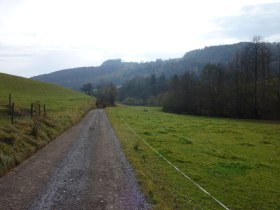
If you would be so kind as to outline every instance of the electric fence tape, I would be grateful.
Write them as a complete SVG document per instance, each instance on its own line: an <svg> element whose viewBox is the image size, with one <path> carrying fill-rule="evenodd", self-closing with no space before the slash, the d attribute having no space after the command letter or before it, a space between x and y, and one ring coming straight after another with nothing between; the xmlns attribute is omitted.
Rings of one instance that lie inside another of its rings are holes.
<svg viewBox="0 0 280 210"><path fill-rule="evenodd" d="M202 191L209 196L220 205L225 209L228 210L230 209L223 204L223 203L213 196L207 191L196 182L193 180L187 175L183 172L167 159L162 155L155 149L144 139L140 136L131 128L129 124L126 123L129 129L141 140L151 149L158 155L163 159L176 170L180 173L186 178L190 181Z"/></svg>

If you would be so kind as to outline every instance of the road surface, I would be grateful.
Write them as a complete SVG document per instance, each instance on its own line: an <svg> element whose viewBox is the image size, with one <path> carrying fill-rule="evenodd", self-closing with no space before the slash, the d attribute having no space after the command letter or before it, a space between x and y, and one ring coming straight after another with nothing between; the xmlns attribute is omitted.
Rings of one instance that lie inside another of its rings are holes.
<svg viewBox="0 0 280 210"><path fill-rule="evenodd" d="M83 118L81 122L71 128L17 167L0 179L0 209L28 209L32 210L43 209L94 209L98 210L109 209L123 210L128 209L150 209L142 193L140 192L131 167L125 158L123 154L119 143L103 110L94 110L89 113Z"/></svg>

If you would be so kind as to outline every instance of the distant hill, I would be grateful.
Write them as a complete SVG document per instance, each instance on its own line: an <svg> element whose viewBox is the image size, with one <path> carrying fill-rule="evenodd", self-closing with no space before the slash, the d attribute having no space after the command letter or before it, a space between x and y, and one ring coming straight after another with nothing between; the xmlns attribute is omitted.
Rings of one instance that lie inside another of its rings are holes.
<svg viewBox="0 0 280 210"><path fill-rule="evenodd" d="M203 49L199 49L188 52L181 58L165 60L158 59L157 61L141 63L133 62L123 62L119 59L105 61L101 66L95 67L82 67L57 71L47 74L32 77L32 79L51 83L78 90L84 84L90 82L96 85L106 82L112 82L117 85L121 85L125 81L137 76L147 76L153 74L158 75L165 74L167 77L175 74L179 75L189 70L200 70L208 63L227 63L232 59L236 51L245 47L247 43L243 42L237 44L214 46L206 47Z"/></svg>

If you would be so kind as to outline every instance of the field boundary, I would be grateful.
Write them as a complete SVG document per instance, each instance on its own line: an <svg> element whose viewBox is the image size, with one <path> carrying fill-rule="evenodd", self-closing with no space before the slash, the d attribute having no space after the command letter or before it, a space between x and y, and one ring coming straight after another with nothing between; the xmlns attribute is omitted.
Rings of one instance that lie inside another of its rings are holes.
<svg viewBox="0 0 280 210"><path fill-rule="evenodd" d="M190 181L203 192L213 199L214 201L224 208L224 209L228 210L230 209L226 206L220 201L215 197L212 195L205 189L192 179L185 173L182 171L166 158L161 154L154 148L143 138L127 123L123 120L130 130L142 141L152 150L159 156L175 169L177 171L186 178ZM123 119L121 118L120 118L121 120Z"/></svg>
<svg viewBox="0 0 280 210"><path fill-rule="evenodd" d="M46 118L47 115L46 110L46 105L45 103L41 104L39 100L35 100L35 101L30 103L30 108L18 107L16 107L16 103L12 100L12 95L13 94L9 93L8 100L8 104L4 103L0 103L0 117L5 118L5 117L10 118L11 124L14 124L15 122L15 118L25 117L30 116L30 118L34 120L34 123L37 123L41 117L42 114L43 118Z"/></svg>

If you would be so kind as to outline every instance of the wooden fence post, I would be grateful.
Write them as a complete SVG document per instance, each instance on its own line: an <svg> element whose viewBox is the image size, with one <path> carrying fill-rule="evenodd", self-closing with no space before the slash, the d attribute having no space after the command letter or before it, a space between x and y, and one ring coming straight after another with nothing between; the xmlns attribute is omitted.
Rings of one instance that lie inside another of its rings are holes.
<svg viewBox="0 0 280 210"><path fill-rule="evenodd" d="M38 133L39 123L39 103L37 100L34 104L35 116L35 118L33 118L34 126L32 132L33 135L37 137Z"/></svg>
<svg viewBox="0 0 280 210"><path fill-rule="evenodd" d="M11 108L11 124L14 124L14 103L13 101Z"/></svg>
<svg viewBox="0 0 280 210"><path fill-rule="evenodd" d="M33 118L33 114L34 110L33 111L34 107L34 105L35 104L31 103L31 108L30 112L31 120Z"/></svg>
<svg viewBox="0 0 280 210"><path fill-rule="evenodd" d="M46 105L45 104L43 105L44 117L46 117Z"/></svg>

